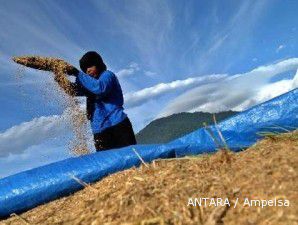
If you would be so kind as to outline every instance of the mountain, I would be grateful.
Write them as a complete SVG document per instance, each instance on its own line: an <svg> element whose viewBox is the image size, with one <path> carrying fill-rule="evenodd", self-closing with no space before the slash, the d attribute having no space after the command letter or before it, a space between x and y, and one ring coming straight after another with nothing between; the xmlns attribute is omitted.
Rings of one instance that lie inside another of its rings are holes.
<svg viewBox="0 0 298 225"><path fill-rule="evenodd" d="M174 114L170 116L157 119L149 123L146 127L136 134L137 143L140 144L166 143L177 138L187 134L200 128L204 126L204 123L209 124L207 125L213 124L213 114L211 113L196 112L192 113L183 112L183 113ZM230 111L225 112L215 113L216 118L217 122L219 122L231 116L236 114L238 112Z"/></svg>

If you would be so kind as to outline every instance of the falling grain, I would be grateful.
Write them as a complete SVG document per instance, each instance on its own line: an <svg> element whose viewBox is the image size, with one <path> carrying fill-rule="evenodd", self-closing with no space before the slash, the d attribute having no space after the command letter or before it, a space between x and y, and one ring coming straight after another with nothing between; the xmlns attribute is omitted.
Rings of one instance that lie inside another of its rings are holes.
<svg viewBox="0 0 298 225"><path fill-rule="evenodd" d="M13 57L13 61L21 65L35 69L52 72L54 73L54 78L55 80L67 95L63 97L65 97L66 102L69 109L67 112L70 118L72 128L74 135L74 139L70 142L70 146L71 152L76 155L80 155L89 153L87 142L87 132L86 134L87 126L87 120L85 114L81 109L75 97L75 92L72 84L69 80L67 76L67 72L72 69L72 66L63 60L55 58L48 57L32 56L23 56L21 57Z"/></svg>

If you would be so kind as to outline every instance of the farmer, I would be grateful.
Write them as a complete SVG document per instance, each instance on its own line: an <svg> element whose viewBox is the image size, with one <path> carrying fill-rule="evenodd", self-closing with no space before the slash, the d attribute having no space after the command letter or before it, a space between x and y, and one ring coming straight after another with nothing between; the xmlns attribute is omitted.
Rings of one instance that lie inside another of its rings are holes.
<svg viewBox="0 0 298 225"><path fill-rule="evenodd" d="M101 57L97 52L91 51L83 55L80 61L80 67L82 71L80 71L74 67L70 70L67 73L76 77L76 82L72 84L76 96L87 96L87 117L90 122L94 137L94 140L96 151L112 149L136 144L136 141L131 122L124 112L123 103L124 102L122 90L118 80L114 73L108 70Z"/></svg>

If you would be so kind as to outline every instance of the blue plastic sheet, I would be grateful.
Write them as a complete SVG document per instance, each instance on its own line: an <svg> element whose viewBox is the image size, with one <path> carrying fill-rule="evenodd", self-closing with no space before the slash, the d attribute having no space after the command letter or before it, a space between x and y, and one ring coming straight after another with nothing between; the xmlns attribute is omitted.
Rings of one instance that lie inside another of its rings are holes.
<svg viewBox="0 0 298 225"><path fill-rule="evenodd" d="M180 138L179 138L169 143L174 144L187 144L191 147L185 150L177 150L177 156L182 156L192 154L199 154L203 151L210 151L220 147L225 147L225 143L230 149L236 151L247 148L262 138L267 132L280 133L293 130L298 129L298 88L292 91L277 97L271 100L253 107L234 116L223 121L216 126L210 126L207 128L200 129ZM223 138L219 137L221 132Z"/></svg>
<svg viewBox="0 0 298 225"><path fill-rule="evenodd" d="M79 157L68 159L23 172L4 178L0 180L0 217L6 217L13 213L20 213L39 205L72 193L84 187L72 178L75 177L83 181L89 183L95 182L108 175L134 166L138 166L141 162L135 151L147 162L151 161L158 158L164 158L179 157L187 155L213 152L218 148L227 145L231 149L237 151L249 147L262 137L261 132L283 132L297 129L298 125L298 88L292 91L236 115L220 123L216 126L212 126L200 129L167 144L159 145L137 145L109 151L95 153ZM221 132L225 142L220 136Z"/></svg>

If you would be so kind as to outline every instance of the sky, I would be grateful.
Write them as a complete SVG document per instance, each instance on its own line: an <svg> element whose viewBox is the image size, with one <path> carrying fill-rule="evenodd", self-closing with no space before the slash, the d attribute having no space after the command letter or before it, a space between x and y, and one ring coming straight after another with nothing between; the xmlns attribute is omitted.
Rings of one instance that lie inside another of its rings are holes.
<svg viewBox="0 0 298 225"><path fill-rule="evenodd" d="M59 57L79 68L78 61L85 52L92 50L98 51L108 66L118 77L124 93L125 109L132 123L136 133L154 119L175 113L200 111L209 112L218 112L228 110L241 111L298 87L298 24L298 2L290 0L262 0L258 1L240 0L191 0L187 1L173 0L93 0L26 0L2 1L0 11L0 105L0 178L25 170L74 156L69 152L68 145L72 136L67 115L67 106L61 103L64 97L54 89L55 83L51 74L17 66L11 60L11 56L32 55Z"/></svg>

